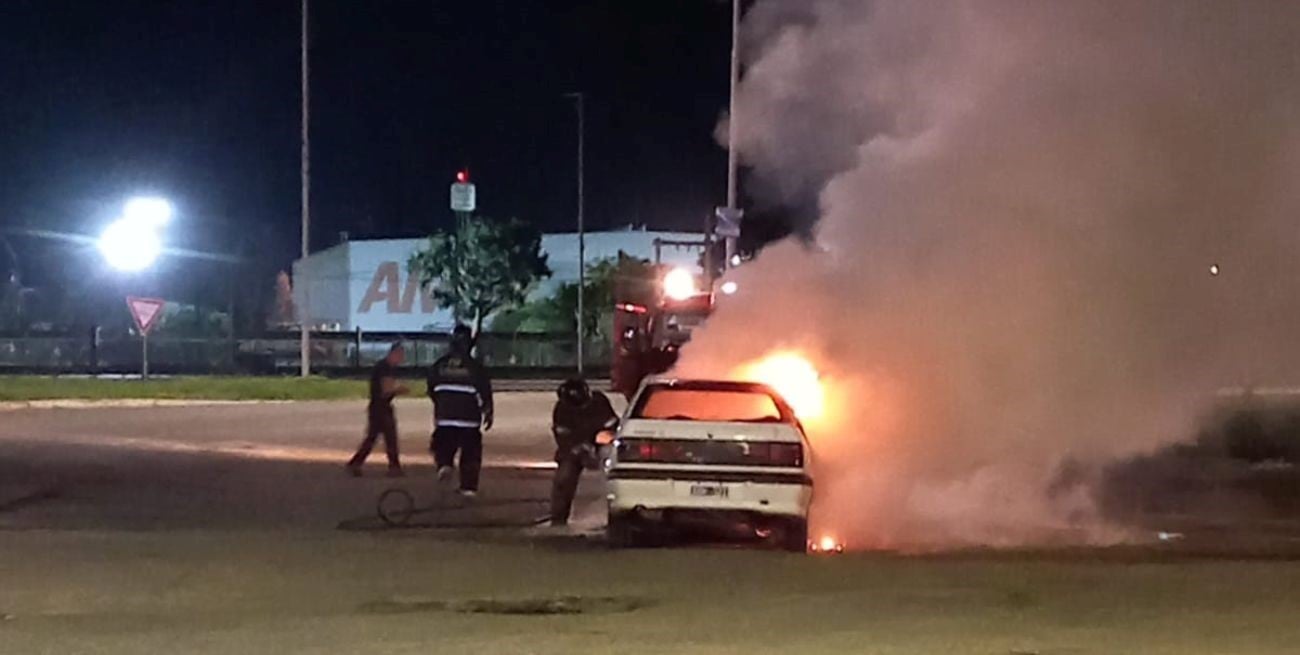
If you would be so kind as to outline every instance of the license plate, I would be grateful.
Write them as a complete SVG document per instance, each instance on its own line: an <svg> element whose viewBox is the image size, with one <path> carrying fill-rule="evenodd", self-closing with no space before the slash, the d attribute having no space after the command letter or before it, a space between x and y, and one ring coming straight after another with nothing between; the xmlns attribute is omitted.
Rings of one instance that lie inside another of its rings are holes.
<svg viewBox="0 0 1300 655"><path fill-rule="evenodd" d="M729 496L729 489L724 485L695 484L690 487L690 495L701 497L718 497L725 498Z"/></svg>

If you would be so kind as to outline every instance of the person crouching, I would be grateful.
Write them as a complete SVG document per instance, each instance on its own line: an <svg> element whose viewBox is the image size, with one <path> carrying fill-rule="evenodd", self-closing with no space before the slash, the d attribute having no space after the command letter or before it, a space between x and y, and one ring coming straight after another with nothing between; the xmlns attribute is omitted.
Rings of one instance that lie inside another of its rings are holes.
<svg viewBox="0 0 1300 655"><path fill-rule="evenodd" d="M557 469L553 483L550 521L552 526L559 527L567 525L583 468L595 467L597 456L596 440L599 433L616 428L619 421L607 397L599 392L592 392L587 383L578 377L563 383L557 390L558 399L553 410L552 430L556 444L555 458Z"/></svg>

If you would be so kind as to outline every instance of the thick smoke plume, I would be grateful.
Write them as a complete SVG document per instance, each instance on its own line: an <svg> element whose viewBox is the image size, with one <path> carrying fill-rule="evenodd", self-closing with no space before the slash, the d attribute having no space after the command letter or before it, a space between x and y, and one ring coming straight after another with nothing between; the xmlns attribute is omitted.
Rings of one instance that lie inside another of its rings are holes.
<svg viewBox="0 0 1300 655"><path fill-rule="evenodd" d="M1188 437L1217 386L1300 382L1300 29L1300 3L1280 1L1164 0L927 2L915 0L759 0L746 17L747 63L738 112L741 151L753 186L794 198L812 188L821 200L814 245L781 243L733 274L740 287L684 351L681 374L723 375L778 348L797 348L818 363L830 388L829 416L809 424L819 467L814 529L832 531L859 547L941 547L1123 539L1096 517L1084 479L1061 474L1063 462L1096 462Z"/></svg>

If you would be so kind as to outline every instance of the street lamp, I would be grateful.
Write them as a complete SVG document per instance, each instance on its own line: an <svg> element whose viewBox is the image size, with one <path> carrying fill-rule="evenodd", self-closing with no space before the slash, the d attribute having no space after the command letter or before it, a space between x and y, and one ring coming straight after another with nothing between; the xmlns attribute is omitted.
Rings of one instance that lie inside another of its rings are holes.
<svg viewBox="0 0 1300 655"><path fill-rule="evenodd" d="M738 208L738 170L739 162L736 142L738 137L737 98L737 90L740 78L739 35L742 15L741 0L732 0L732 12L729 93L727 146L728 154L727 183L727 209L734 214ZM736 238L728 235L724 242L725 254L727 265L735 267L734 259L736 247Z"/></svg>
<svg viewBox="0 0 1300 655"><path fill-rule="evenodd" d="M579 376L584 373L585 319L585 199L584 143L585 139L585 94L581 92L565 93L564 97L574 99L577 116L577 140L576 144L577 190L578 267L577 326L576 363Z"/></svg>
<svg viewBox="0 0 1300 655"><path fill-rule="evenodd" d="M106 262L115 269L125 272L139 272L151 267L162 253L163 245L159 231L172 219L173 211L170 202L160 198L133 198L126 203L122 215L107 227L100 235L97 245Z"/></svg>
<svg viewBox="0 0 1300 655"><path fill-rule="evenodd" d="M301 0L300 13L300 133L301 257L305 265L310 253L310 110L309 29L309 0ZM311 313L310 284L303 284L299 319L300 327L300 375L304 378L309 377L311 368L311 353L310 338Z"/></svg>

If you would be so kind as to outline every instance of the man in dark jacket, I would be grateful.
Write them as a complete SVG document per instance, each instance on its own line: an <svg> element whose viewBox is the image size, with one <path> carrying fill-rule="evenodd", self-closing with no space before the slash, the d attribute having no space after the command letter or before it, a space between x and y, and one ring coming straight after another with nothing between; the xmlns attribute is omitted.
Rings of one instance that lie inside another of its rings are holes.
<svg viewBox="0 0 1300 655"><path fill-rule="evenodd" d="M348 471L354 476L360 476L362 466L371 451L378 436L383 436L388 463L388 472L391 477L401 476L402 472L399 461L397 425L392 400L397 396L407 393L408 389L396 381L396 369L404 360L404 347L399 343L393 343L385 357L378 362L372 370L369 383L369 402L367 412L367 425L364 438L355 454L347 464Z"/></svg>
<svg viewBox="0 0 1300 655"><path fill-rule="evenodd" d="M619 421L607 397L599 392L593 393L585 381L578 377L567 381L557 389L558 400L554 408L552 428L557 447L555 457L557 468L552 488L551 525L557 527L567 525L582 470L595 463L597 449L596 442L598 433L616 428Z"/></svg>
<svg viewBox="0 0 1300 655"><path fill-rule="evenodd" d="M430 442L440 479L449 479L454 470L456 454L460 454L460 493L467 497L474 497L478 491L482 452L482 430L491 429L493 422L493 400L491 384L485 369L472 355L473 340L469 327L457 324L451 338L449 352L434 363L429 372L427 382L427 392L434 405L434 431Z"/></svg>

